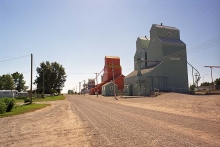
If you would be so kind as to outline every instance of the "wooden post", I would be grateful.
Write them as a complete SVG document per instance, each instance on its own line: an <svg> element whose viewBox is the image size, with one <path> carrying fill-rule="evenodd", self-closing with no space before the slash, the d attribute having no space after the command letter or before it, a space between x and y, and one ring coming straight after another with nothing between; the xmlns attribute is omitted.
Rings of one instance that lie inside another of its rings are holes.
<svg viewBox="0 0 220 147"><path fill-rule="evenodd" d="M31 90L30 103L32 103L32 79L33 71L32 73L33 63L33 54L31 54L31 86L30 90Z"/></svg>
<svg viewBox="0 0 220 147"><path fill-rule="evenodd" d="M113 79L113 84L114 96L117 101L118 99L116 98L115 89L115 85L114 72L114 65L112 61L112 67Z"/></svg>

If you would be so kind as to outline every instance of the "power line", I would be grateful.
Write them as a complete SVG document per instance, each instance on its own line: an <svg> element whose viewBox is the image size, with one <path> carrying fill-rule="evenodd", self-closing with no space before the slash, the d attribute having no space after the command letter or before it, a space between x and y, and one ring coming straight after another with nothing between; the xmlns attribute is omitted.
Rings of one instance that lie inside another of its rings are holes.
<svg viewBox="0 0 220 147"><path fill-rule="evenodd" d="M214 2L214 0L212 1L207 4L206 4L202 7L197 10L195 10L197 11L192 14L189 14L183 22L187 22L186 21L196 17L202 13L203 13L211 8L216 5L216 4L209 6L210 4ZM207 7L208 7L207 9L203 9Z"/></svg>
<svg viewBox="0 0 220 147"><path fill-rule="evenodd" d="M220 45L220 42L216 43L218 44L214 44L200 49L194 50L196 51L192 51L189 53L194 53L199 51L207 49L215 46Z"/></svg>
<svg viewBox="0 0 220 147"><path fill-rule="evenodd" d="M204 50L220 44L220 41L219 41L218 40L220 37L216 37L218 38L215 38L200 44L195 46L195 49L194 48L190 49L189 48L186 55L186 51L184 50L179 51L168 55L163 57L163 59L161 60L166 61L171 59L169 58L182 57L187 57L185 56L202 50ZM199 45L200 46L202 45L205 47L198 49L196 49ZM124 68L123 70L126 70L132 68L134 67L126 67L128 68ZM214 42L217 44L211 44L209 43L214 43L212 42L217 40L218 41L218 42Z"/></svg>
<svg viewBox="0 0 220 147"><path fill-rule="evenodd" d="M34 57L33 58L33 62L36 69L38 68L36 67Z"/></svg>
<svg viewBox="0 0 220 147"><path fill-rule="evenodd" d="M220 44L220 41L219 41L214 44L207 43L209 44L207 44L201 43L205 46L203 48L197 49L194 50L194 49L189 50L187 54L188 55L189 54L193 54L191 53L197 52L202 50L207 49ZM186 57L186 50L183 50L176 52L163 57L163 61L165 59L166 61L167 58L174 57ZM211 41L206 41L209 42Z"/></svg>
<svg viewBox="0 0 220 147"><path fill-rule="evenodd" d="M93 73L77 73L67 72L65 73L72 74L95 74Z"/></svg>
<svg viewBox="0 0 220 147"><path fill-rule="evenodd" d="M29 57L31 56L29 55L22 55L24 56L16 57L11 59L1 60L0 62L4 62L9 61L20 59L26 57L30 56Z"/></svg>
<svg viewBox="0 0 220 147"><path fill-rule="evenodd" d="M193 49L197 48L204 47L202 46L208 45L213 43L220 42L220 37L216 37L216 38L210 40L202 43L194 46L190 48L195 48Z"/></svg>
<svg viewBox="0 0 220 147"><path fill-rule="evenodd" d="M31 71L26 71L24 72L20 72L23 73L27 73Z"/></svg>
<svg viewBox="0 0 220 147"><path fill-rule="evenodd" d="M217 71L213 68L214 71L220 75Z"/></svg>
<svg viewBox="0 0 220 147"><path fill-rule="evenodd" d="M164 35L169 32L171 33L171 37L172 36L180 31L177 29L172 29L174 30L164 31L160 34L158 36ZM160 42L159 38L158 40L155 40L154 44L153 41L149 47L151 47ZM202 9L207 6L211 3L213 2L210 2L209 4L202 7L201 9ZM181 21L183 22L184 24L187 19ZM161 40L163 41L167 39L168 38L164 38L164 39ZM160 25L163 27L170 27L168 26L164 26ZM198 28L198 26L196 26L194 27ZM218 4L220 2L219 0ZM212 8L214 6L213 4ZM189 23L188 23L186 24L191 24ZM205 15L204 17L206 17Z"/></svg>
<svg viewBox="0 0 220 147"><path fill-rule="evenodd" d="M202 17L198 19L194 19L194 21L198 21L198 20L203 18L206 17L214 12L219 9L220 9L220 7L216 9L211 9L211 12L209 13L204 13L206 14ZM219 1L214 5L211 7L215 6L219 6L219 4L218 4L220 1ZM203 12L205 12L204 10ZM213 10L215 11L212 11Z"/></svg>

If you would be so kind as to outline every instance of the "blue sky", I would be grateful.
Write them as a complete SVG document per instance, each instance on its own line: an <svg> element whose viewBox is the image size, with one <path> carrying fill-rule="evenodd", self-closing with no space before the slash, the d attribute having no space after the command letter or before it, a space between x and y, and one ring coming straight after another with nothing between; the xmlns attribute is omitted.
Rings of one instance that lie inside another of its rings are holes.
<svg viewBox="0 0 220 147"><path fill-rule="evenodd" d="M99 72L104 68L104 56L120 56L122 68L124 76L128 74L133 70L133 58L136 48L136 40L138 36L150 36L149 32L152 24L158 24L163 23L164 25L176 27L180 30L181 40L187 44L188 62L192 64L201 74L201 83L203 80L211 82L211 78L210 69L203 66L210 65L220 66L220 0L165 0L139 0L135 1L131 0L109 0L111 1L95 0L91 1L87 0L12 0L0 0L0 75L9 73L18 72L23 73L26 81L26 85L30 86L30 56L25 55L33 54L34 58L34 80L36 76L36 69L42 61L58 62L64 67L67 74L67 80L63 92L78 87L78 83L89 78L96 78L94 73ZM220 68L214 68L213 73L214 80L220 77ZM188 68L189 76L189 83L192 83L191 68ZM26 56L18 59L14 59L22 56Z"/></svg>

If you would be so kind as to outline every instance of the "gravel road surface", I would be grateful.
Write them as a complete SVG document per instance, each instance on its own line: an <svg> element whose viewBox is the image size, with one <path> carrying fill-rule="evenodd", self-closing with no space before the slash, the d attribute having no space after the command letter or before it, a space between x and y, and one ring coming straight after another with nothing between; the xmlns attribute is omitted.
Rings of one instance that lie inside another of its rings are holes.
<svg viewBox="0 0 220 147"><path fill-rule="evenodd" d="M85 95L65 95L66 99L61 101L45 102L51 104L51 106L32 112L15 116L0 118L0 147L27 147L31 146L36 147L93 147L151 147L158 146L171 147L175 146L180 147L184 146L189 147L199 146L200 147L220 147L220 95L189 95L173 93L166 93L154 98L139 98L125 99L119 98L116 100L112 97L108 97Z"/></svg>
<svg viewBox="0 0 220 147"><path fill-rule="evenodd" d="M118 102L112 97L106 97L98 96L100 97L86 95L76 96L66 96L67 100L71 102L71 108L80 118L87 133L90 137L90 146L107 146L128 147L162 146L184 146L191 147L189 146L220 147L220 122L219 118L220 110L220 96L197 96L197 97L172 93L170 94L165 94L156 98L147 98L125 99L119 98Z"/></svg>

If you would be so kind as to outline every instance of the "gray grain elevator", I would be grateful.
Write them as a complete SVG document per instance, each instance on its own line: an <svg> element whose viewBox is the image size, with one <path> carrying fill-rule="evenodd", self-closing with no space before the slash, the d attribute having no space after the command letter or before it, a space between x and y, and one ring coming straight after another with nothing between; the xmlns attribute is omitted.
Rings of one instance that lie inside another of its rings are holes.
<svg viewBox="0 0 220 147"><path fill-rule="evenodd" d="M134 70L124 78L125 87L125 91L127 95L150 95L151 90L156 89L163 91L172 91L184 93L188 92L188 81L187 64L186 45L180 38L180 32L177 28L168 26L153 24L150 31L150 39L146 37L138 37L136 43L136 51L134 57Z"/></svg>

